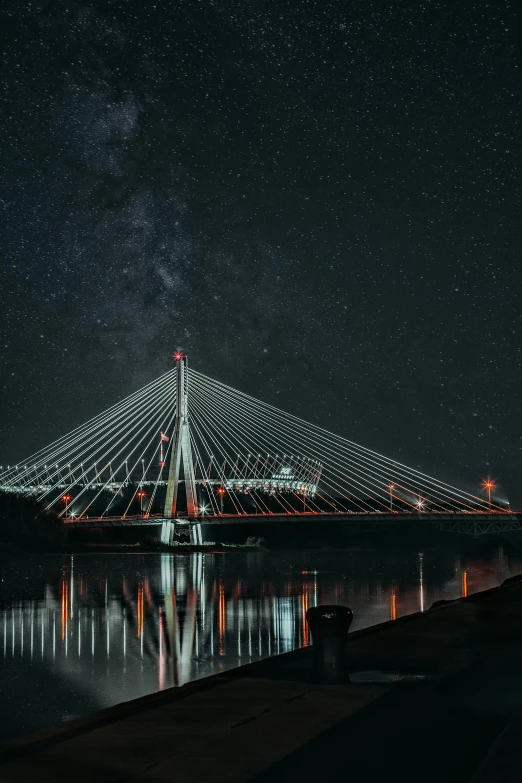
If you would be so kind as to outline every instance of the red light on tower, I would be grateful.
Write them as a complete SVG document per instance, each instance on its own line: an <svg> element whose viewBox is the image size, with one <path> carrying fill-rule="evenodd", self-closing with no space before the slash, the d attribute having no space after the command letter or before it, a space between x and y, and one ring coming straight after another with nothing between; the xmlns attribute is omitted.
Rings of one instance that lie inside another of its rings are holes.
<svg viewBox="0 0 522 783"><path fill-rule="evenodd" d="M66 494L61 498L66 505L71 499L72 501L72 497L70 495Z"/></svg>
<svg viewBox="0 0 522 783"><path fill-rule="evenodd" d="M176 351L173 355L174 360L177 361L181 361L183 358L183 353L180 351Z"/></svg>

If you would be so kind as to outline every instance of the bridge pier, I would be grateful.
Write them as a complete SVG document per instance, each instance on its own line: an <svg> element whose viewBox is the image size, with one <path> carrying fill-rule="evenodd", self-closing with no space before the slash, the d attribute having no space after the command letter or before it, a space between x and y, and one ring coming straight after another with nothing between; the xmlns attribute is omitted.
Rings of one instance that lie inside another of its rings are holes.
<svg viewBox="0 0 522 783"><path fill-rule="evenodd" d="M169 545L172 545L175 535L175 526L174 522L167 520L163 520L162 524L161 533L161 543Z"/></svg>

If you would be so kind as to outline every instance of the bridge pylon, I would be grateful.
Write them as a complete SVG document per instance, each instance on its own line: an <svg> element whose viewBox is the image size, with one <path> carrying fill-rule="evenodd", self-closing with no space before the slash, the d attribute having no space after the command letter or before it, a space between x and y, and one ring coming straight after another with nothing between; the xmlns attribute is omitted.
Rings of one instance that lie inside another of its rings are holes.
<svg viewBox="0 0 522 783"><path fill-rule="evenodd" d="M177 352L174 357L176 362L176 376L177 380L176 391L177 398L176 410L170 455L170 461L164 510L164 515L166 519L175 517L179 514L178 503L178 493L180 481L180 469L183 465L183 477L185 487L187 514L190 518L198 515L198 504L190 435L188 404L189 384L187 357Z"/></svg>

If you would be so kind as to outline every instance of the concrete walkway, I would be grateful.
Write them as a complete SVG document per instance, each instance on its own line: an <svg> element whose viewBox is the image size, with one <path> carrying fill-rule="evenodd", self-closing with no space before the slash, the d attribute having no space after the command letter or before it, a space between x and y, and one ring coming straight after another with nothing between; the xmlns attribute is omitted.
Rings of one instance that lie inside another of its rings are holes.
<svg viewBox="0 0 522 783"><path fill-rule="evenodd" d="M95 781L101 783L165 782L192 783L307 781L395 781L499 783L522 780L519 748L522 741L522 581L514 583L416 615L349 635L348 652L353 683L339 686L319 686L308 683L312 650L303 650L114 707L68 724L0 746L0 780L48 783Z"/></svg>

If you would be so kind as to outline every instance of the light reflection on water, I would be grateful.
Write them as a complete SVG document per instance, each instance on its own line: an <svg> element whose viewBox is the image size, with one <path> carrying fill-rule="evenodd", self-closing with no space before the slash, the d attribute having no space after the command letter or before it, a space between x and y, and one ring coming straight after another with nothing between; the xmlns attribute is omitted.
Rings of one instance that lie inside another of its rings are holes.
<svg viewBox="0 0 522 783"><path fill-rule="evenodd" d="M436 600L454 598L499 584L504 578L522 571L522 557L497 547L487 553L462 555L458 548L432 549L423 553L374 550L208 554L123 554L56 556L28 556L22 560L3 563L0 597L0 691L2 695L0 739L37 729L129 699L229 669L263 657L275 655L310 643L304 616L308 607L321 603L341 603L355 610L353 630L427 608Z"/></svg>

